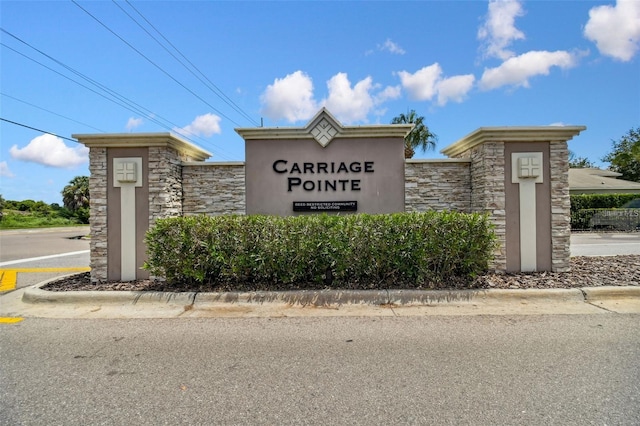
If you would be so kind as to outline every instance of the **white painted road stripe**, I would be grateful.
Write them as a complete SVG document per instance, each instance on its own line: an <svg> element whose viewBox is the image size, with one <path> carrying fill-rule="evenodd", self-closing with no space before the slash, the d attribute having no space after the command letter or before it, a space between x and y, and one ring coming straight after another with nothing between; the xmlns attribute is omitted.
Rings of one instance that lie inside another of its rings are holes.
<svg viewBox="0 0 640 426"><path fill-rule="evenodd" d="M0 267L4 267L10 265L26 262L30 262L43 260L55 258L60 257L78 255L82 254L89 253L89 250L79 251L52 255L37 257L33 258L21 259L10 261L0 263Z"/></svg>

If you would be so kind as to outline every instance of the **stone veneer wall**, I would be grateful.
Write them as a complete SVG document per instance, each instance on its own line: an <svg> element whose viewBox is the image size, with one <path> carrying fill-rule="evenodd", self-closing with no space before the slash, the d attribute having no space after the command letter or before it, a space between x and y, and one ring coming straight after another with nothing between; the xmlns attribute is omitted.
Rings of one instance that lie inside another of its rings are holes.
<svg viewBox="0 0 640 426"><path fill-rule="evenodd" d="M405 164L405 211L448 210L456 210L467 212L471 211L471 200L469 160L411 160ZM201 214L213 215L232 214L245 214L245 176L243 163L185 163L182 170L183 188L183 214L187 216Z"/></svg>
<svg viewBox="0 0 640 426"><path fill-rule="evenodd" d="M569 153L567 142L550 142L551 198L552 256L552 268L553 272L568 272L570 268L570 197L568 177L569 171L569 166L568 161Z"/></svg>
<svg viewBox="0 0 640 426"><path fill-rule="evenodd" d="M491 270L506 271L505 141L550 142L551 218L552 270L556 272L568 271L570 267L570 206L568 180L568 151L566 141L585 130L585 126L548 127L507 127L481 128L442 151L451 158L444 160L410 160L405 163L405 211L415 211L452 209L467 212L483 212L489 214L499 240ZM91 282L108 280L107 190L111 182L107 182L108 164L108 148L148 148L147 170L149 202L149 225L153 226L156 219L183 215L245 213L245 163L204 163L211 154L169 134L72 135L89 147L90 190Z"/></svg>
<svg viewBox="0 0 640 426"><path fill-rule="evenodd" d="M235 214L245 214L245 168L244 163L238 162L228 163L185 163L183 167L183 214L187 216L201 214L212 215Z"/></svg>
<svg viewBox="0 0 640 426"><path fill-rule="evenodd" d="M179 153L174 149L153 146L149 148L148 178L149 186L149 221L151 227L156 219L182 215L182 200L183 196L182 179L182 162L192 160L187 155ZM89 181L90 197L90 231L91 235L90 252L91 282L97 282L108 280L107 258L107 190L109 183L107 179L107 148L101 147L90 147L89 160L90 177Z"/></svg>
<svg viewBox="0 0 640 426"><path fill-rule="evenodd" d="M89 167L90 175L89 180L90 202L90 252L91 282L107 281L107 167L107 148L101 148L91 147L89 153Z"/></svg>
<svg viewBox="0 0 640 426"><path fill-rule="evenodd" d="M148 181L149 187L149 227L153 226L156 219L180 216L183 214L182 207L183 190L182 181L182 161L190 159L174 149L163 147L155 147L151 146L149 150Z"/></svg>
<svg viewBox="0 0 640 426"><path fill-rule="evenodd" d="M457 210L463 212L471 212L471 193L470 160L466 159L447 160L406 160L405 165L405 212L418 212L430 210Z"/></svg>
<svg viewBox="0 0 640 426"><path fill-rule="evenodd" d="M495 227L494 231L498 239L498 243L490 269L497 271L506 271L506 216L505 179L504 170L505 166L504 149L504 142L488 142L477 146L465 152L461 156L471 159L471 180L470 184L471 192L471 211L488 213Z"/></svg>
<svg viewBox="0 0 640 426"><path fill-rule="evenodd" d="M496 174L496 170L504 170L504 143L492 142L477 146L462 154L462 158L443 160L408 160L405 165L405 211L445 210L449 209L467 212L486 212L491 216L499 242L491 270L502 271L506 270L505 235L506 229L504 183L504 173ZM149 174L150 226L159 218L202 214L213 215L245 213L245 186L244 163L215 163L189 162L189 158L172 149L149 147ZM570 231L568 216L570 208L568 184L568 151L566 142L551 142L552 217L552 256L553 270L557 272L568 271ZM106 229L107 148L90 148L91 232L91 278L93 282L107 280L107 234Z"/></svg>

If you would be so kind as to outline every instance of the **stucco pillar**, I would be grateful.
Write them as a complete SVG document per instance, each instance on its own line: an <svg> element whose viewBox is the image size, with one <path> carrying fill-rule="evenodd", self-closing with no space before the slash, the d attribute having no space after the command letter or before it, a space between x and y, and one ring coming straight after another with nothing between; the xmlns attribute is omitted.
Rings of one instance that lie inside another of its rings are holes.
<svg viewBox="0 0 640 426"><path fill-rule="evenodd" d="M538 127L489 127L476 130L443 150L444 155L456 158L469 158L471 162L471 197L472 211L489 213L499 242L491 268L497 272L568 271L570 254L569 246L570 230L567 141L587 128L583 126L542 126Z"/></svg>
<svg viewBox="0 0 640 426"><path fill-rule="evenodd" d="M91 281L95 283L106 281L146 279L149 274L141 268L146 258L144 239L146 232L156 219L182 215L182 161L202 161L212 154L168 133L148 134L116 134L72 135L90 149L90 230L91 234L90 253Z"/></svg>

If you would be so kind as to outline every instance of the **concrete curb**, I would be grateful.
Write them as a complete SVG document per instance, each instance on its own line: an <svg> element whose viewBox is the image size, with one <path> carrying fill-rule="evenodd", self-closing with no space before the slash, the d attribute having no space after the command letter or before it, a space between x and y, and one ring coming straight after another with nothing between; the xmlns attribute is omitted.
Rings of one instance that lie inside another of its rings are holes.
<svg viewBox="0 0 640 426"><path fill-rule="evenodd" d="M195 299L195 307L219 303L253 304L276 303L290 305L324 307L331 306L354 305L422 306L466 303L466 304L507 301L554 302L585 302L584 293L579 289L519 290L482 290L335 290L276 292L224 293L198 293Z"/></svg>
<svg viewBox="0 0 640 426"><path fill-rule="evenodd" d="M609 286L600 287L582 288L586 302L595 302L604 300L619 299L625 299L634 298L640 299L640 286L629 286L625 287Z"/></svg>
<svg viewBox="0 0 640 426"><path fill-rule="evenodd" d="M179 306L189 305L193 304L197 293L193 292L171 293L173 292L146 292L124 291L52 291L42 290L42 287L51 282L60 280L62 277L56 277L32 286L25 289L22 298L22 302L30 304L73 304L80 305L84 304L99 305L156 304Z"/></svg>
<svg viewBox="0 0 640 426"><path fill-rule="evenodd" d="M153 305L169 307L190 306L194 308L203 308L222 305L258 305L269 304L293 306L328 307L336 307L347 305L431 306L437 305L510 302L533 303L589 303L601 300L632 298L640 299L640 287L609 287L558 289L499 289L465 290L369 290L271 291L207 293L186 292L182 293L161 292L109 291L81 291L53 292L40 289L49 282L61 279L58 277L25 289L21 301L30 304L100 305Z"/></svg>

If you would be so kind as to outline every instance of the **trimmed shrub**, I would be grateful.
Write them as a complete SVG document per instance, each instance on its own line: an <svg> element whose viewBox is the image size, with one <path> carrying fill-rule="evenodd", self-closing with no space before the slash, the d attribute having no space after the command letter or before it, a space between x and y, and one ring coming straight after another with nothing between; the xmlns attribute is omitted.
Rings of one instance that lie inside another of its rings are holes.
<svg viewBox="0 0 640 426"><path fill-rule="evenodd" d="M572 212L584 209L605 209L620 208L626 203L640 197L640 194L582 194L578 195L571 195L570 198Z"/></svg>
<svg viewBox="0 0 640 426"><path fill-rule="evenodd" d="M495 245L495 237L487 215L432 211L424 213L403 213L384 215L359 214L342 216L324 215L280 217L268 216L202 216L161 219L148 232L146 238L148 257L145 267L152 275L165 278L169 283L194 285L215 284L221 288L251 290L278 288L304 289L333 288L367 289L374 288L435 288L447 280L468 281L487 270Z"/></svg>

